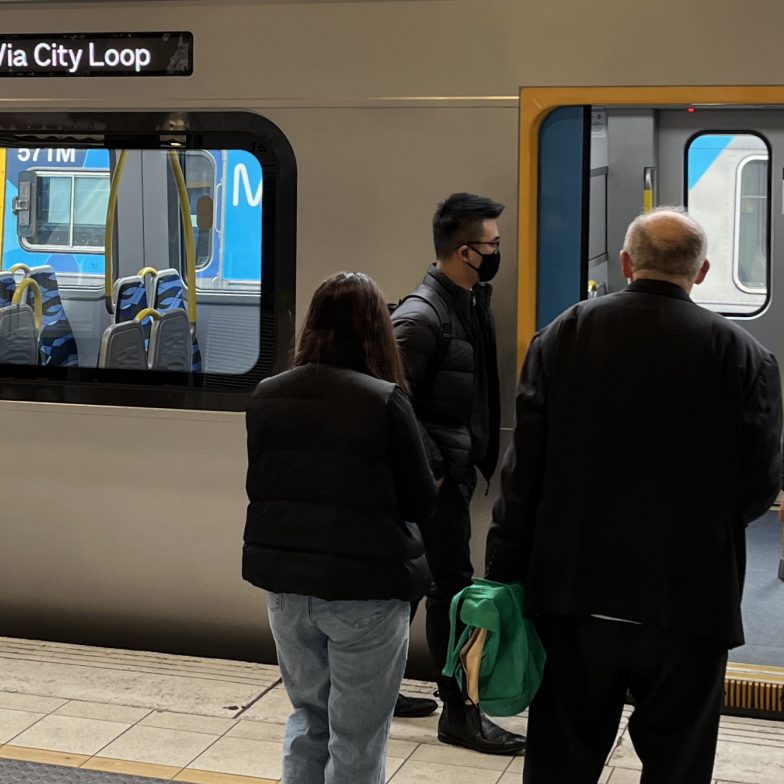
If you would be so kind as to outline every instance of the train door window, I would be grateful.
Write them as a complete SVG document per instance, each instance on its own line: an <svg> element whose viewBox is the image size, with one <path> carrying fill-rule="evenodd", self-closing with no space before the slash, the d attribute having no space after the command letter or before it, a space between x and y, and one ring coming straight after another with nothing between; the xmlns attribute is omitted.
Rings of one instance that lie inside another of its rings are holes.
<svg viewBox="0 0 784 784"><path fill-rule="evenodd" d="M767 216L768 212L767 197L768 164L767 157L749 157L741 165L738 181L738 193L736 201L736 247L734 256L738 286L743 290L755 292L764 291L766 283L767 269L766 247L767 233Z"/></svg>
<svg viewBox="0 0 784 784"><path fill-rule="evenodd" d="M712 268L703 283L692 290L692 299L713 310L735 316L753 315L759 312L767 302L769 271L769 164L770 154L767 142L756 133L700 133L690 140L686 153L687 202L690 214L705 228L708 238L708 255Z"/></svg>

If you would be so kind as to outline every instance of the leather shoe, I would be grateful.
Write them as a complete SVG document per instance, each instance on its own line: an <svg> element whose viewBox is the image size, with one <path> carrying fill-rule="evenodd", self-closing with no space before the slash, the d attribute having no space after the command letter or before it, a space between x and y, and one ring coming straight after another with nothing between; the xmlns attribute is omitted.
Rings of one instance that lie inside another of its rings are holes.
<svg viewBox="0 0 784 784"><path fill-rule="evenodd" d="M526 745L526 737L505 730L491 722L474 704L445 703L438 725L438 739L442 742L489 754L505 754L510 755L523 753Z"/></svg>
<svg viewBox="0 0 784 784"><path fill-rule="evenodd" d="M431 699L410 697L402 694L398 694L393 716L407 718L418 718L430 715L436 711L437 705L436 701Z"/></svg>

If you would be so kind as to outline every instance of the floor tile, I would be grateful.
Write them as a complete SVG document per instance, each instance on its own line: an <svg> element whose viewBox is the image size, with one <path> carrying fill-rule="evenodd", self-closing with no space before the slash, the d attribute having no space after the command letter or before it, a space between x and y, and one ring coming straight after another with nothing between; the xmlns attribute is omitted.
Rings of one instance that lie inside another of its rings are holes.
<svg viewBox="0 0 784 784"><path fill-rule="evenodd" d="M57 715L50 715L43 718L31 727L14 738L14 745L79 754L92 755L126 730L130 726L124 723Z"/></svg>
<svg viewBox="0 0 784 784"><path fill-rule="evenodd" d="M639 784L640 780L640 771L626 768L615 768L612 771L606 784Z"/></svg>
<svg viewBox="0 0 784 784"><path fill-rule="evenodd" d="M398 770L392 777L390 784L495 784L500 777L497 771L459 766L408 760Z"/></svg>
<svg viewBox="0 0 784 784"><path fill-rule="evenodd" d="M266 740L279 742L283 741L285 730L285 725L276 723L257 721L248 721L240 720L226 733L226 737L232 737L243 738L253 740Z"/></svg>
<svg viewBox="0 0 784 784"><path fill-rule="evenodd" d="M385 782L388 782L390 779L406 761L404 759L387 756L385 760Z"/></svg>
<svg viewBox="0 0 784 784"><path fill-rule="evenodd" d="M439 743L437 739L437 731L438 715L429 717L417 719L411 719L393 718L390 730L390 737L393 739L406 741L416 743L428 743L432 744Z"/></svg>
<svg viewBox="0 0 784 784"><path fill-rule="evenodd" d="M293 709L284 687L280 685L272 689L255 703L249 710L242 714L242 719L257 720L285 724Z"/></svg>
<svg viewBox="0 0 784 784"><path fill-rule="evenodd" d="M506 772L511 773L522 773L524 761L524 756L515 756L512 760L506 770Z"/></svg>
<svg viewBox="0 0 784 784"><path fill-rule="evenodd" d="M414 761L455 765L502 772L506 770L512 757L498 755L484 754L473 751L444 744L433 745L429 744L421 744L409 758Z"/></svg>
<svg viewBox="0 0 784 784"><path fill-rule="evenodd" d="M0 744L6 743L35 723L40 719L44 718L45 714L31 712L20 710L11 710L0 708Z"/></svg>
<svg viewBox="0 0 784 784"><path fill-rule="evenodd" d="M611 754L608 762L608 766L641 770L641 763L635 751L630 738L628 734L624 734L619 745L614 750Z"/></svg>
<svg viewBox="0 0 784 784"><path fill-rule="evenodd" d="M139 722L139 726L149 726L170 729L176 729L194 732L200 732L215 735L222 735L235 725L235 720L226 718L199 716L188 714L169 712L153 711Z"/></svg>
<svg viewBox="0 0 784 784"><path fill-rule="evenodd" d="M277 742L231 737L226 736L218 740L208 749L191 762L187 767L197 769L265 778L278 779L282 776L282 744Z"/></svg>
<svg viewBox="0 0 784 784"><path fill-rule="evenodd" d="M137 722L149 713L149 709L115 704L90 702L86 701L71 700L54 711L54 715L63 715L75 717L125 723L129 725Z"/></svg>
<svg viewBox="0 0 784 784"><path fill-rule="evenodd" d="M416 749L418 745L416 742L405 741L394 739L390 739L387 744L386 754L390 757L405 759L411 756L411 755Z"/></svg>
<svg viewBox="0 0 784 784"><path fill-rule="evenodd" d="M29 711L38 713L47 714L55 710L66 703L68 700L53 697L30 695L20 693L0 691L0 708Z"/></svg>
<svg viewBox="0 0 784 784"><path fill-rule="evenodd" d="M89 759L89 756L84 755L30 748L11 745L5 745L0 748L0 757L7 759L14 759L37 763L57 765L71 767L79 767Z"/></svg>
<svg viewBox="0 0 784 784"><path fill-rule="evenodd" d="M780 784L784 779L784 745L777 748L757 746L746 743L729 742L720 740L717 747L714 775L717 779L754 784Z"/></svg>
<svg viewBox="0 0 784 784"><path fill-rule="evenodd" d="M265 688L258 683L235 682L229 678L218 679L205 672L198 675L188 672L189 662L200 661L186 657L168 657L167 660L180 661L179 665L172 664L169 671L150 672L143 669L132 670L129 664L89 666L78 661L70 662L30 661L15 659L3 659L3 685L7 684L21 695L34 689L50 701L51 708L35 707L36 703L24 703L17 705L21 709L42 712L52 711L64 704L69 699L92 702L113 703L171 711L232 718L242 705L249 703ZM0 699L0 707L18 707L9 703L6 692ZM94 649L82 648L87 653Z"/></svg>
<svg viewBox="0 0 784 784"><path fill-rule="evenodd" d="M104 757L173 766L184 767L205 750L218 737L200 733L135 725L116 740L101 750L99 756Z"/></svg>

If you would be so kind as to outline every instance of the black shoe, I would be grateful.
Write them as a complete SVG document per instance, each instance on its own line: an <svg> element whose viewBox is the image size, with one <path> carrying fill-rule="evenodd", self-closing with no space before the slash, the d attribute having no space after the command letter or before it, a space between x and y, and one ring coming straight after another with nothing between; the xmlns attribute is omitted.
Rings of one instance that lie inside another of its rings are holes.
<svg viewBox="0 0 784 784"><path fill-rule="evenodd" d="M435 712L438 706L435 700L424 698L416 698L407 696L399 693L398 695L393 715L397 717L412 718L416 718L428 716Z"/></svg>
<svg viewBox="0 0 784 784"><path fill-rule="evenodd" d="M505 730L493 723L473 704L445 703L438 725L438 738L441 742L467 748L481 753L510 755L523 753L526 745L526 737Z"/></svg>

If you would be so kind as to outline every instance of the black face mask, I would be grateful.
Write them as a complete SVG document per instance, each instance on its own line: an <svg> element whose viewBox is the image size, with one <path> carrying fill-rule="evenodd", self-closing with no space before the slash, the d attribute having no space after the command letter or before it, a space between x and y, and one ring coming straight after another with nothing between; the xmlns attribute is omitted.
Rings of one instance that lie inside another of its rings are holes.
<svg viewBox="0 0 784 784"><path fill-rule="evenodd" d="M482 254L470 245L466 244L480 256L482 260L478 268L466 261L464 262L476 271L480 282L487 282L493 279L499 270L500 264L500 249L490 254Z"/></svg>

